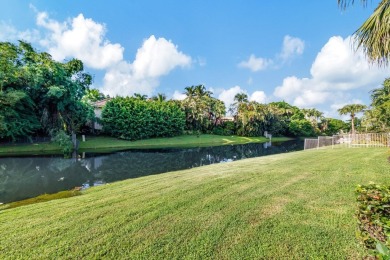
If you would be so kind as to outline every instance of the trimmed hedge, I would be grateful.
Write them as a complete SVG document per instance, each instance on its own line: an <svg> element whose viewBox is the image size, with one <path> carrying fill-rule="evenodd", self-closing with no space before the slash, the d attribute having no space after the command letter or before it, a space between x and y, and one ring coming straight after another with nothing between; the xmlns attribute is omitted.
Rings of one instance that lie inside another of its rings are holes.
<svg viewBox="0 0 390 260"><path fill-rule="evenodd" d="M103 131L115 137L130 140L136 140L157 137L169 137L182 134L185 126L185 115L179 106L172 102L161 102L149 100L141 100L130 97L117 97L107 102L103 110L102 115Z"/></svg>
<svg viewBox="0 0 390 260"><path fill-rule="evenodd" d="M389 250L390 242L390 186L382 186L371 183L368 185L359 185L356 190L358 197L357 199L359 203L357 214L359 229L357 233L358 238L370 252L370 254L374 255L382 259L390 259L390 254Z"/></svg>

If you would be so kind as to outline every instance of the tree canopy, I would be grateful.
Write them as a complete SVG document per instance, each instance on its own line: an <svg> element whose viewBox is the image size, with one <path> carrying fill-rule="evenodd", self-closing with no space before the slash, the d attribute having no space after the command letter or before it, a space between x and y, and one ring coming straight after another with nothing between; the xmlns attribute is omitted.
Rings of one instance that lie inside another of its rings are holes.
<svg viewBox="0 0 390 260"><path fill-rule="evenodd" d="M0 42L0 135L0 139L9 138L14 140L20 137L30 136L36 134L47 134L53 131L64 130L68 132L76 132L86 121L90 107L81 101L92 81L92 77L88 74L83 72L83 63L79 60L73 59L63 63L54 61L47 52L38 52L28 43L19 40L19 45L7 42Z"/></svg>

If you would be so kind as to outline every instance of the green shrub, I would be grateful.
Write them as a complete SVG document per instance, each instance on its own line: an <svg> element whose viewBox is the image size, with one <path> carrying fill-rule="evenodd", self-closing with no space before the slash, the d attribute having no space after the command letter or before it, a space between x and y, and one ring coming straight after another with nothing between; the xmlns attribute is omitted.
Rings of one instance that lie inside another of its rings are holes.
<svg viewBox="0 0 390 260"><path fill-rule="evenodd" d="M235 133L235 126L234 122L230 121L226 121L217 126L213 129L212 133L216 135L229 136L234 135Z"/></svg>
<svg viewBox="0 0 390 260"><path fill-rule="evenodd" d="M185 126L185 115L178 105L173 102L161 102L141 100L129 97L116 97L108 102L105 106L102 112L102 116L103 130L112 136L123 139L134 140L144 139L154 137L169 137L182 134Z"/></svg>
<svg viewBox="0 0 390 260"><path fill-rule="evenodd" d="M359 185L356 190L358 195L357 200L359 203L357 214L359 229L357 233L357 237L364 245L368 249L370 253L382 259L390 259L389 247L390 243L390 186L381 186L372 183L368 185Z"/></svg>
<svg viewBox="0 0 390 260"><path fill-rule="evenodd" d="M64 155L69 155L72 153L74 146L73 148L73 144L71 140L71 137L64 132L66 131L60 130L52 134L52 141L57 142L61 148Z"/></svg>

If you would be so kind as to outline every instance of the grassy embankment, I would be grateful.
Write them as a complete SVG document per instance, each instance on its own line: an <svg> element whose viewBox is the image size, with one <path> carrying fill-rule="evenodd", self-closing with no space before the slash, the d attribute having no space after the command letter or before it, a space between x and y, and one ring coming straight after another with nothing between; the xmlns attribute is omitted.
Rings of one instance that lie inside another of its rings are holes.
<svg viewBox="0 0 390 260"><path fill-rule="evenodd" d="M356 223L354 216L356 206L354 190L357 184L365 184L371 181L385 184L390 182L390 165L387 161L388 149L376 148L345 149L341 148L296 152L243 160L235 162L213 165L123 181L85 190L83 195L0 211L0 258L46 258L177 259L187 258L198 259L309 259L361 259L364 252L355 239Z"/></svg>
<svg viewBox="0 0 390 260"><path fill-rule="evenodd" d="M86 136L86 142L80 142L80 152L104 152L129 149L164 148L181 148L188 147L211 146L251 143L258 143L267 142L268 139L261 137L249 137L229 136L207 135L201 135L198 137L195 135L183 135L178 137L166 138L157 138L134 141L121 140L116 138L103 136L91 137ZM61 154L61 148L55 143L38 143L34 144L25 144L21 145L17 144L13 145L0 145L0 156L19 155L53 154ZM273 138L274 141L285 141L290 139L283 137L279 138Z"/></svg>

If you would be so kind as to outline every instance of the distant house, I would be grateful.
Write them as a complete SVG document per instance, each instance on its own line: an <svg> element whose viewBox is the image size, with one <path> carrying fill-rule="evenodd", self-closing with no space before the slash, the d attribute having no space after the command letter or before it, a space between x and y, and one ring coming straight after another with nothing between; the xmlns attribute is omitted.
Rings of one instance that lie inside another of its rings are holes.
<svg viewBox="0 0 390 260"><path fill-rule="evenodd" d="M222 117L221 120L223 122L229 121L233 122L234 121L234 117L232 116L224 116L226 117Z"/></svg>
<svg viewBox="0 0 390 260"><path fill-rule="evenodd" d="M101 118L102 110L103 108L110 99L111 98L109 98L94 102L92 105L94 108L95 118L96 116L97 120L98 121L94 122L94 129L97 130L102 130L102 126L99 122Z"/></svg>

